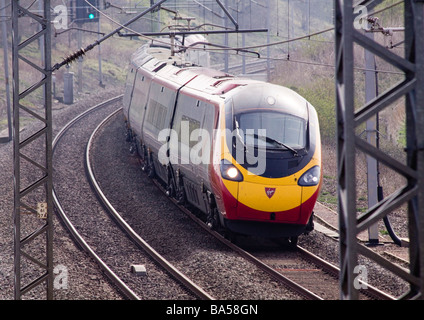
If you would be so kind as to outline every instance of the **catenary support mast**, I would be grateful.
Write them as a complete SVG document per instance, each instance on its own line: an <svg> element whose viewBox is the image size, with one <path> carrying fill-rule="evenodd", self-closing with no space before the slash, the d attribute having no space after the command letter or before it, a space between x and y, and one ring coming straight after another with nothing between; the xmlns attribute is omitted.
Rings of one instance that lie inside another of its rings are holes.
<svg viewBox="0 0 424 320"><path fill-rule="evenodd" d="M357 279L361 277L358 261L359 255L369 258L409 283L409 290L400 298L411 299L422 299L424 287L424 136L421 131L424 125L424 55L423 10L424 2L420 0L404 0L405 26L405 50L404 57L398 56L365 35L358 25L357 12L370 11L382 1L366 0L357 1L347 0L335 0L336 66L336 96L338 155L338 198L340 235L341 299L357 299L363 284ZM410 267L409 272L386 260L358 242L357 235L368 228L403 204L408 204L409 239L410 243ZM401 162L375 147L357 135L357 128L400 98L405 98L407 137L406 145L407 159L406 164ZM367 50L405 73L404 79L359 108L354 107L354 59L353 52L354 44ZM356 205L356 188L355 155L359 151L376 159L381 163L404 177L406 184L398 188L364 213L358 215Z"/></svg>
<svg viewBox="0 0 424 320"><path fill-rule="evenodd" d="M41 11L37 14L30 12L20 0L12 0L12 21L13 101L14 194L14 280L15 288L14 295L15 299L22 299L27 292L33 291L36 296L41 298L40 289L47 293L47 299L53 299L53 235L52 214L53 210L52 191L52 99L51 94L52 82L51 59L51 33L50 0L42 0ZM27 86L21 75L21 69L24 64L28 65L39 73L40 80ZM24 49L40 45L43 54L41 61L35 61L25 55ZM23 31L20 21L24 19L30 19L36 26L36 32L28 36ZM21 131L21 121L24 117L34 119L34 124L30 129ZM27 101L31 95L42 96L40 104L32 107ZM26 150L29 145L32 150L38 150L37 152Z"/></svg>

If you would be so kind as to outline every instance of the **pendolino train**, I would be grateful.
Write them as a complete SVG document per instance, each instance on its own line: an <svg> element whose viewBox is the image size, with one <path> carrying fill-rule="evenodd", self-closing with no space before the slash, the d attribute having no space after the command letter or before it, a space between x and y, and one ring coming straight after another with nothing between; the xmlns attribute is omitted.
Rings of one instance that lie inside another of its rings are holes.
<svg viewBox="0 0 424 320"><path fill-rule="evenodd" d="M260 81L236 77L198 64L209 64L204 51L180 52L163 42L156 41L142 46L133 54L129 67L123 103L123 109L127 132L127 140L131 142L131 150L138 153L142 161L143 169L163 183L169 195L176 198L179 202L193 206L205 214L207 225L236 233L248 235L289 238L295 244L299 235L313 230L313 211L322 182L320 133L317 113L313 106L302 97L288 88ZM196 40L189 37L185 39L185 47L197 48ZM186 62L195 59L197 64Z"/></svg>

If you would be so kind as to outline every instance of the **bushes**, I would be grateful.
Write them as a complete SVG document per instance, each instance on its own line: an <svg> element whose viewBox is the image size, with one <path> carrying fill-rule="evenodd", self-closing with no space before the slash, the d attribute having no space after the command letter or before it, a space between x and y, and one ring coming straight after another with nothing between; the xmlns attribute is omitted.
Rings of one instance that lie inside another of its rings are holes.
<svg viewBox="0 0 424 320"><path fill-rule="evenodd" d="M335 104L334 83L331 78L322 78L303 87L297 88L292 88L296 91L312 104L316 109L318 114L320 125L321 137L326 143L333 144L336 140L336 117Z"/></svg>

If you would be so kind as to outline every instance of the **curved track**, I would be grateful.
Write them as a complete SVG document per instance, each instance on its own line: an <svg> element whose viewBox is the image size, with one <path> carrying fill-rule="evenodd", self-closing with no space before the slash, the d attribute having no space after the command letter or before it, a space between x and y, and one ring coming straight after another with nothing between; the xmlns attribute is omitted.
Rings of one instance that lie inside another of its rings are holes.
<svg viewBox="0 0 424 320"><path fill-rule="evenodd" d="M88 242L71 220L63 207L55 188L53 188L53 196L57 214L79 247L83 249L90 257L94 259L101 269L111 281L126 298L136 300L141 300L140 296L123 281L112 269L100 256L93 247L88 244ZM161 257L140 238L136 236L134 241L145 250L148 254L152 258L181 283L188 290L193 293L197 298L206 299L214 299L188 279L169 263ZM55 152L61 140L71 128L84 118L93 113L103 108L119 101L123 97L121 95L92 107L73 119L58 133L53 142L53 152ZM93 133L86 148L86 155L85 159L89 159L89 146L95 133ZM96 128L95 131L111 117L120 109L114 111L111 115ZM91 172L91 165L89 161L85 166L86 172ZM107 199L103 198L102 201L104 204L108 203ZM119 217L115 216L115 221L119 221ZM126 224L121 222L121 228ZM95 185L95 181L91 181L92 185ZM125 231L130 232L128 228Z"/></svg>
<svg viewBox="0 0 424 320"><path fill-rule="evenodd" d="M57 214L66 227L75 242L96 261L103 271L127 298L138 300L140 299L108 266L96 253L77 230L68 217L59 200L53 185L53 199ZM68 124L63 127L53 140L52 148L54 153L58 144L67 131L81 119L91 113L101 108L122 98L122 96L118 96L95 106L71 120Z"/></svg>
<svg viewBox="0 0 424 320"><path fill-rule="evenodd" d="M90 158L90 152L95 136L100 128L108 122L117 112L122 111L119 109L114 112L102 122L98 126L93 132L87 144L85 160L86 160L86 167L89 180L98 197L109 213L126 233L140 248L144 250L158 263L167 271L198 297L207 300L212 300L215 299L178 270L161 255L133 230L129 224L125 222L125 221L113 206L104 194L96 180L96 178L92 169L92 164Z"/></svg>

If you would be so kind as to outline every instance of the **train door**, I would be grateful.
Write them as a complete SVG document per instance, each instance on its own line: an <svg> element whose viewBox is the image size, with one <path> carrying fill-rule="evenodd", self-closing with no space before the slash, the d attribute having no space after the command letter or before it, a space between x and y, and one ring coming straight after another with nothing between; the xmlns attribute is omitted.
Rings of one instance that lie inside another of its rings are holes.
<svg viewBox="0 0 424 320"><path fill-rule="evenodd" d="M136 69L134 66L130 65L130 69L127 75L125 86L125 90L123 98L123 108L125 119L126 120L128 120L128 116L129 108L131 101L133 93L134 84L136 73Z"/></svg>
<svg viewBox="0 0 424 320"><path fill-rule="evenodd" d="M208 184L208 168L212 161L211 156L212 144L213 132L215 120L215 109L214 105L201 101L199 107L202 111L203 115L201 122L201 128L198 135L195 137L197 141L196 144L191 151L193 163L194 161L197 165L195 167L196 181L201 181Z"/></svg>
<svg viewBox="0 0 424 320"><path fill-rule="evenodd" d="M202 210L205 210L200 187L201 183L198 179L199 172L198 167L201 162L201 153L198 149L202 138L202 125L205 113L205 104L195 98L184 94L179 94L173 125L173 129L169 147L170 153L170 158L175 174L179 179L178 184L184 188L185 196L186 200Z"/></svg>
<svg viewBox="0 0 424 320"><path fill-rule="evenodd" d="M166 166L160 157L160 151L163 150L163 145L167 141L160 141L159 139L162 135L164 131L168 133L172 114L174 109L176 96L177 94L176 90L168 88L159 83L152 82L146 112L145 120L143 124L143 136L145 144L148 149L150 154L149 156L155 172L164 182L167 182L168 176Z"/></svg>
<svg viewBox="0 0 424 320"><path fill-rule="evenodd" d="M136 74L133 92L129 107L129 120L131 127L140 138L142 136L141 131L142 124L144 117L145 110L150 86L152 80L152 76L143 70L139 69Z"/></svg>

